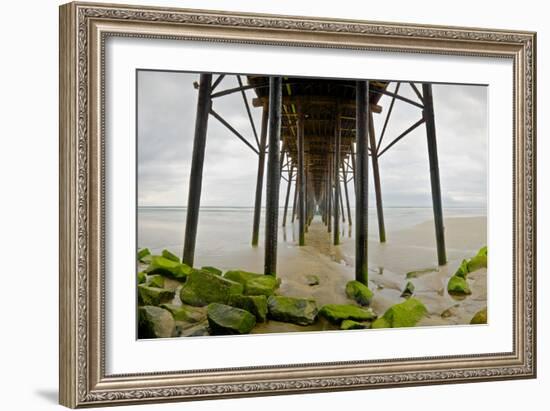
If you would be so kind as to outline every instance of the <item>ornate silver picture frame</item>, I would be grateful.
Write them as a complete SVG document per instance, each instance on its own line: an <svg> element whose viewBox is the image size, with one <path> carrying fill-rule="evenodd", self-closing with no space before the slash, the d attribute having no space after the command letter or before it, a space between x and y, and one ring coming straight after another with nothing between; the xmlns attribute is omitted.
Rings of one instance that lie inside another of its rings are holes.
<svg viewBox="0 0 550 411"><path fill-rule="evenodd" d="M298 17L84 3L77 2L60 6L60 391L60 403L71 408L122 404L283 394L527 378L536 378L536 33L529 32L323 19ZM121 37L157 40L190 41L267 46L324 48L399 53L506 59L513 63L513 113L513 155L511 159L513 171L513 248L508 251L513 254L512 337L512 351L440 356L256 366L248 366L164 372L143 371L135 374L107 374L105 364L106 334L105 223L106 148L105 144L106 54L105 44L108 39Z"/></svg>

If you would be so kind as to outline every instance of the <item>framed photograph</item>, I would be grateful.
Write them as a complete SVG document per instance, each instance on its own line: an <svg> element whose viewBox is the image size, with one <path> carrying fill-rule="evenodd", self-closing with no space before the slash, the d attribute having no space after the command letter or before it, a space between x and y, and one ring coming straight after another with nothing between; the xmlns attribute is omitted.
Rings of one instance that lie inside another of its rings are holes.
<svg viewBox="0 0 550 411"><path fill-rule="evenodd" d="M536 175L536 33L451 27L69 2L60 11L60 403L70 407L313 392L536 377Z"/></svg>

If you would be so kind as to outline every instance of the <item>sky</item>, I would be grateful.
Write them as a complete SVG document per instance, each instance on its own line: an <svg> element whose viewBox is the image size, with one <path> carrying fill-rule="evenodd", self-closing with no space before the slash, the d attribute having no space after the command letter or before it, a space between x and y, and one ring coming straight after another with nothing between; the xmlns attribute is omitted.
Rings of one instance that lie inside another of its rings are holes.
<svg viewBox="0 0 550 411"><path fill-rule="evenodd" d="M187 201L197 99L198 92L192 84L199 79L199 74L155 71L138 71L138 154L138 206L187 206ZM433 84L433 92L443 207L487 207L487 86L469 85ZM208 126L201 201L201 206L253 206L258 162L256 154L210 115ZM431 207L431 190L425 126L421 125L379 158L383 201L384 207ZM254 145L254 138L241 94L235 93L213 100L213 108ZM384 138L382 148L421 117L421 110L404 102L396 101ZM374 114L375 134L380 133L391 98L384 95L379 103L383 109L382 114ZM216 90L223 90L238 86L235 76L226 76ZM406 84L402 84L399 94L416 100L415 92ZM262 109L252 107L252 114L259 134ZM369 207L375 207L371 169L369 172ZM282 180L280 200L283 205L286 182ZM246 94L250 102L254 96L254 92L249 90ZM395 82L388 87L393 92ZM265 203L265 179L263 199Z"/></svg>

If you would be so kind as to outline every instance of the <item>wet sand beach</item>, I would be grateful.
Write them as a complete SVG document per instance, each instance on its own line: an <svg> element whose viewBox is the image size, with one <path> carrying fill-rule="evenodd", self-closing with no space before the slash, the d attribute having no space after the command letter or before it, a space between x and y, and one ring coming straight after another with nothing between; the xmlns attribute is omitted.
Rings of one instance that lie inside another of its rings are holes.
<svg viewBox="0 0 550 411"><path fill-rule="evenodd" d="M468 279L472 294L460 299L448 294L446 285L449 279L456 271L463 259L471 258L486 242L486 216L458 216L445 218L445 228L448 262L446 266L438 267L437 262L433 221L428 220L419 223L413 219L402 229L388 229L387 242L382 244L377 241L377 227L372 221L369 230L369 288L375 293L371 306L379 316L391 306L404 300L400 295L408 280L415 286L414 296L422 301L428 309L428 315L419 322L417 326L468 324L475 313L487 305L487 269L481 269L469 274ZM354 244L353 232L347 224L343 224L341 246L332 246L332 235L321 221L320 217L316 215L306 235L306 246L299 247L296 243L297 224L288 223L285 229L281 228L279 235L277 275L282 282L278 293L282 295L315 299L319 307L325 304L345 304L354 303L345 295L345 284L354 278ZM205 229L199 236L195 266L210 265L224 270L239 269L255 272L263 272L263 247L252 248L248 243L249 239L245 229L240 237L235 233L235 241L221 241ZM255 327L251 333L264 333L321 330L338 328L325 321L319 321L310 327L270 321ZM176 252L180 252L179 244L167 244L163 246ZM424 271L413 278L407 279L406 274L412 271ZM317 285L310 285L312 275L319 279ZM227 225L234 227L234 222L225 220ZM139 240L146 246L145 238ZM205 237L210 238L212 243L208 242ZM152 245L152 251L158 250Z"/></svg>

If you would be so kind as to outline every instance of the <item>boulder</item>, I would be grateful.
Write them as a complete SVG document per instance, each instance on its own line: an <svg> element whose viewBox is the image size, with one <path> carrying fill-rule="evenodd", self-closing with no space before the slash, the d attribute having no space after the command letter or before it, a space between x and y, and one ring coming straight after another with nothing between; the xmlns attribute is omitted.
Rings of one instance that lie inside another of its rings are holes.
<svg viewBox="0 0 550 411"><path fill-rule="evenodd" d="M319 285L320 281L318 276L316 275L306 275L306 281L307 285L312 286Z"/></svg>
<svg viewBox="0 0 550 411"><path fill-rule="evenodd" d="M180 291L180 298L182 302L194 306L204 306L214 302L227 304L230 296L234 294L242 294L244 290L243 285L238 283L203 270L197 270L193 269L189 275L187 280Z"/></svg>
<svg viewBox="0 0 550 411"><path fill-rule="evenodd" d="M210 273L221 276L223 274L222 270L212 266L203 266L202 268L201 266L201 270L210 272Z"/></svg>
<svg viewBox="0 0 550 411"><path fill-rule="evenodd" d="M413 283L409 281L406 285L401 295L401 297L406 298L408 298L412 296L414 292L415 288Z"/></svg>
<svg viewBox="0 0 550 411"><path fill-rule="evenodd" d="M280 284L280 280L275 277L275 276L249 272L238 270L232 270L225 273L224 278L240 283L244 286L244 293L248 295L262 295L269 296L273 294Z"/></svg>
<svg viewBox="0 0 550 411"><path fill-rule="evenodd" d="M161 254L162 256L163 257L169 260L179 263L181 263L181 261L179 257L168 250L167 249L163 249Z"/></svg>
<svg viewBox="0 0 550 411"><path fill-rule="evenodd" d="M463 260L461 263L461 264L457 270L454 275L465 279L468 273L469 273L468 266L468 262L467 260Z"/></svg>
<svg viewBox="0 0 550 411"><path fill-rule="evenodd" d="M370 328L370 323L366 322L359 322L352 320L343 320L340 326L340 329L345 330L359 329L363 329Z"/></svg>
<svg viewBox="0 0 550 411"><path fill-rule="evenodd" d="M332 323L338 324L345 320L366 321L374 321L377 317L373 310L369 308L362 308L355 305L347 304L328 304L323 306L319 312L319 315L324 317Z"/></svg>
<svg viewBox="0 0 550 411"><path fill-rule="evenodd" d="M467 264L468 270L468 272L472 272L478 270L482 268L487 268L487 256L485 255L476 255L476 256L469 260Z"/></svg>
<svg viewBox="0 0 550 411"><path fill-rule="evenodd" d="M267 301L268 305L268 314L270 318L279 321L292 323L300 325L309 325L315 322L318 310L315 300L309 299L270 295Z"/></svg>
<svg viewBox="0 0 550 411"><path fill-rule="evenodd" d="M485 308L477 312L472 318L470 322L470 324L487 324L487 307L485 307Z"/></svg>
<svg viewBox="0 0 550 411"><path fill-rule="evenodd" d="M138 308L138 338L163 338L172 337L175 330L175 322L169 311L155 306L143 306Z"/></svg>
<svg viewBox="0 0 550 411"><path fill-rule="evenodd" d="M137 280L138 284L142 284L146 282L147 278L147 276L145 272L143 271L141 271L137 273Z"/></svg>
<svg viewBox="0 0 550 411"><path fill-rule="evenodd" d="M244 293L248 295L261 295L268 296L272 295L279 286L280 283L278 279L273 276L269 275L263 275L260 277L254 278L246 281L244 285Z"/></svg>
<svg viewBox="0 0 550 411"><path fill-rule="evenodd" d="M373 292L364 284L358 281L354 280L347 283L345 289L347 297L354 300L359 304L364 306L368 306L372 300L373 296Z"/></svg>
<svg viewBox="0 0 550 411"><path fill-rule="evenodd" d="M165 309L169 311L172 315L176 321L184 321L190 323L196 323L202 321L206 319L206 313L204 308L195 307L187 305L183 305L179 306L174 304L161 304L160 307Z"/></svg>
<svg viewBox="0 0 550 411"><path fill-rule="evenodd" d="M488 254L488 250L487 246L482 247L479 251L478 250L477 256L486 256L486 258Z"/></svg>
<svg viewBox="0 0 550 411"><path fill-rule="evenodd" d="M256 320L255 316L245 310L227 305L216 303L212 303L208 305L207 312L207 316L210 329L213 334L248 334L256 324Z"/></svg>
<svg viewBox="0 0 550 411"><path fill-rule="evenodd" d="M192 268L185 264L174 261L166 258L162 256L153 256L150 264L147 270L148 274L161 274L166 276L172 278L182 281L186 279L191 272Z"/></svg>
<svg viewBox="0 0 550 411"><path fill-rule="evenodd" d="M416 271L407 272L406 275L406 279L416 278L421 276L421 275L433 272L435 272L438 270L435 268L426 268L428 269L414 270Z"/></svg>
<svg viewBox="0 0 550 411"><path fill-rule="evenodd" d="M144 249L140 249L137 254L137 260L144 263L149 263L151 260L151 253L149 249L150 248L142 248Z"/></svg>
<svg viewBox="0 0 550 411"><path fill-rule="evenodd" d="M165 280L163 276L159 275L153 275L148 277L147 285L150 287L163 288L164 288L164 286Z"/></svg>
<svg viewBox="0 0 550 411"><path fill-rule="evenodd" d="M140 305L148 305L155 306L171 301L175 295L175 291L162 288L151 287L147 285L143 284L138 284L138 301Z"/></svg>
<svg viewBox="0 0 550 411"><path fill-rule="evenodd" d="M471 294L470 288L466 279L462 277L455 274L455 275L450 278L447 287L448 293L452 295L467 295Z"/></svg>
<svg viewBox="0 0 550 411"><path fill-rule="evenodd" d="M229 296L228 304L234 307L243 309L255 315L258 322L265 322L266 320L268 308L267 307L267 297L264 295L246 295L234 294Z"/></svg>
<svg viewBox="0 0 550 411"><path fill-rule="evenodd" d="M372 328L388 328L411 327L416 325L427 313L427 309L421 301L413 297L412 297L403 302L395 305L394 305L387 310L384 315L372 323Z"/></svg>

